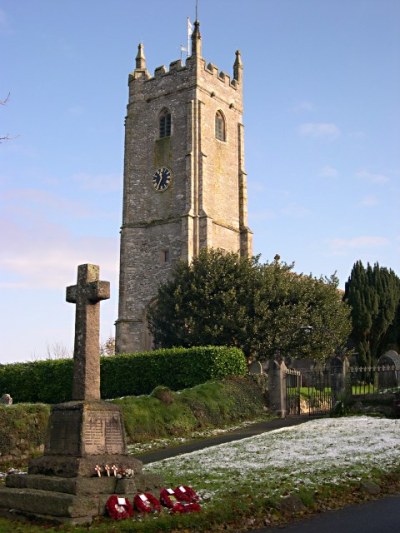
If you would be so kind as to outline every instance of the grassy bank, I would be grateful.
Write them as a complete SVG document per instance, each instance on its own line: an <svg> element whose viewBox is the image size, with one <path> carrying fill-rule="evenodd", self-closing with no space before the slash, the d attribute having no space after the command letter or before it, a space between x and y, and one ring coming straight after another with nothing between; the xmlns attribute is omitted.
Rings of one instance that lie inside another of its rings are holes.
<svg viewBox="0 0 400 533"><path fill-rule="evenodd" d="M165 387L157 387L150 395L134 396L111 400L122 408L128 443L140 443L165 437L190 437L194 431L227 426L246 420L251 420L261 416L265 416L263 395L260 386L250 377L239 377L216 381L211 381L177 393ZM0 405L0 465L20 467L26 464L28 458L41 453L44 445L50 406L43 404L17 404L9 406Z"/></svg>
<svg viewBox="0 0 400 533"><path fill-rule="evenodd" d="M184 437L189 436L195 431L226 426L246 420L251 420L265 414L264 399L260 386L250 377L224 379L223 381L211 381L180 392L174 392L165 387L157 387L150 396L130 397L112 400L122 408L127 435L129 443L142 442L167 437Z"/></svg>

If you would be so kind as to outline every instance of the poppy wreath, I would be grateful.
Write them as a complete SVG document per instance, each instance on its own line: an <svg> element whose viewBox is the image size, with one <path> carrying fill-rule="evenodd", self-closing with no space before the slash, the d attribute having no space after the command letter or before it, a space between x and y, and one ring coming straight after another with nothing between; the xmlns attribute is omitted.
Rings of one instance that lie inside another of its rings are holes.
<svg viewBox="0 0 400 533"><path fill-rule="evenodd" d="M128 499L119 497L116 495L111 495L106 503L106 509L110 517L116 520L125 519L130 518L133 514L133 508L131 504Z"/></svg>
<svg viewBox="0 0 400 533"><path fill-rule="evenodd" d="M169 488L163 488L160 492L160 500L161 504L169 509L171 513L185 513L184 505L178 501L176 497L173 489Z"/></svg>
<svg viewBox="0 0 400 533"><path fill-rule="evenodd" d="M140 493L136 494L133 500L133 504L136 509L141 512L147 513L154 512L161 512L161 506L159 500L154 496L150 493L145 493Z"/></svg>
<svg viewBox="0 0 400 533"><path fill-rule="evenodd" d="M183 512L186 513L195 512L199 512L201 511L201 507L198 503L194 502L182 502L181 504L183 507Z"/></svg>
<svg viewBox="0 0 400 533"><path fill-rule="evenodd" d="M182 502L196 503L200 501L200 498L196 492L190 487L182 485L179 486L174 489L174 493L177 499Z"/></svg>

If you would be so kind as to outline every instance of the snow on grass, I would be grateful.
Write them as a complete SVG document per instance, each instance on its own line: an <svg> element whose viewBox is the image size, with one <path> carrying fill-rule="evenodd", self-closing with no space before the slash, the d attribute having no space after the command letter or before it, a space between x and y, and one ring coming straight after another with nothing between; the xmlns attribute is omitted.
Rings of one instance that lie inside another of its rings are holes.
<svg viewBox="0 0 400 533"><path fill-rule="evenodd" d="M321 419L307 422L298 426L281 429L227 444L223 444L147 465L145 470L159 473L172 485L176 483L192 484L201 494L207 492L209 497L217 498L227 493L248 487L249 493L259 488L270 496L283 494L297 490L302 486L310 488L326 484L334 484L346 481L357 480L368 475L374 469L384 472L400 466L400 420L364 417L356 417Z"/></svg>

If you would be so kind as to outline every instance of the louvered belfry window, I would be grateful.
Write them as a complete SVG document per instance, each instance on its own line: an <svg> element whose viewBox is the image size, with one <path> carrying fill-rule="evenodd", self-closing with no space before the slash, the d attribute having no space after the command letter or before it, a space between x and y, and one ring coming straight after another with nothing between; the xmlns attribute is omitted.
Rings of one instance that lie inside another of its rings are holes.
<svg viewBox="0 0 400 533"><path fill-rule="evenodd" d="M215 121L215 138L221 141L225 141L226 139L225 124L225 120L223 115L221 111L216 112Z"/></svg>
<svg viewBox="0 0 400 533"><path fill-rule="evenodd" d="M159 127L159 134L160 138L167 137L171 136L171 115L172 114L167 111L163 111L161 115L160 114Z"/></svg>

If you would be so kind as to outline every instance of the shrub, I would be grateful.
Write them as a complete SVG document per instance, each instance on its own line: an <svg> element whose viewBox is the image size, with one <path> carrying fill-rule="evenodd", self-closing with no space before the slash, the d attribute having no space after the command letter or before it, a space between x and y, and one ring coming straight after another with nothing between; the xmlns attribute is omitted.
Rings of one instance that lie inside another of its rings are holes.
<svg viewBox="0 0 400 533"><path fill-rule="evenodd" d="M246 361L242 351L236 348L218 347L195 347L193 348L174 348L134 354L125 354L101 358L101 398L107 399L130 395L148 394L156 387L160 385L176 390L192 387L211 379L222 379L227 376L247 374ZM0 394L9 393L15 402L31 402L60 403L71 399L72 385L73 359L39 361L30 363L20 363L0 366Z"/></svg>

